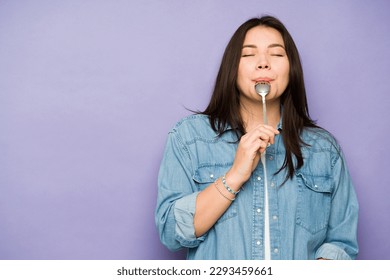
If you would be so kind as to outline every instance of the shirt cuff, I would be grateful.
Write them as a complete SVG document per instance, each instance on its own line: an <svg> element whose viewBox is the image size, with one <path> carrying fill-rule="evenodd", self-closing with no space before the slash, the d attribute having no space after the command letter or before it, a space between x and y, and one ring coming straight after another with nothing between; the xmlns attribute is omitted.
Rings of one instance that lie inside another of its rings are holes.
<svg viewBox="0 0 390 280"><path fill-rule="evenodd" d="M351 260L351 258L344 250L337 246L333 244L329 243L324 243L317 251L315 257L317 259L321 258L335 260Z"/></svg>
<svg viewBox="0 0 390 280"><path fill-rule="evenodd" d="M196 199L199 192L197 192L179 199L175 203L174 210L174 214L176 222L175 232L176 238L182 246L191 248L196 247L205 239L205 234L197 239L195 235L194 220L195 209L196 203Z"/></svg>

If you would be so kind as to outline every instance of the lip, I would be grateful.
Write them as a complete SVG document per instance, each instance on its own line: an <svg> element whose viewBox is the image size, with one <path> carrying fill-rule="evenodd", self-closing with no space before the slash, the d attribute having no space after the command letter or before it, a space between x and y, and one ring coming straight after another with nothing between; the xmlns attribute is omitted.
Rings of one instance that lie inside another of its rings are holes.
<svg viewBox="0 0 390 280"><path fill-rule="evenodd" d="M267 77L260 77L253 80L255 83L263 82L267 82L269 83L273 81L274 79Z"/></svg>

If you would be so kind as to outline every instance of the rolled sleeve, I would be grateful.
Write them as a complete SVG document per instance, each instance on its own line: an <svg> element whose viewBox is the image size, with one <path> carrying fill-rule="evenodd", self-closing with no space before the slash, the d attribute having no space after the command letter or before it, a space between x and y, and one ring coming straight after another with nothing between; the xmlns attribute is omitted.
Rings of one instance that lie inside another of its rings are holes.
<svg viewBox="0 0 390 280"><path fill-rule="evenodd" d="M174 207L174 216L176 221L176 225L175 230L176 238L182 246L190 248L196 247L204 240L205 236L198 237L197 239L195 235L194 220L196 199L199 192L197 192L177 200Z"/></svg>
<svg viewBox="0 0 390 280"><path fill-rule="evenodd" d="M338 260L351 260L351 258L344 250L337 246L333 244L327 243L325 243L317 250L315 258L317 259L321 258L325 259Z"/></svg>

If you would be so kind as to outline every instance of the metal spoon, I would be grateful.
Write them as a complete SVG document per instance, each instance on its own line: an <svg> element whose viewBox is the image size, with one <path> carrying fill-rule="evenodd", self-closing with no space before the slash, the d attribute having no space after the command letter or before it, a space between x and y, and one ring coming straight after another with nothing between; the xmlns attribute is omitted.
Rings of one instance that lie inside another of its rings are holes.
<svg viewBox="0 0 390 280"><path fill-rule="evenodd" d="M270 92L270 84L267 82L258 82L260 83L256 83L255 88L256 93L257 93L262 96L263 112L263 123L267 125L268 123L266 111L266 103L265 99L266 95Z"/></svg>
<svg viewBox="0 0 390 280"><path fill-rule="evenodd" d="M270 91L270 84L267 82L260 82L255 84L255 92L262 96L263 112L263 121L266 126L268 123L266 111L266 102L265 98L266 96ZM264 193L264 205L265 217L267 217L269 217L269 209L268 194L268 190L267 183L265 184ZM264 220L265 233L264 231L264 238L266 243L270 244L269 222L268 218ZM268 182L267 175L266 163L266 159L265 157L266 151L264 151L261 155L261 161L263 165L264 171L264 178L265 182ZM265 259L271 259L269 250L265 250ZM267 148L270 144L268 142Z"/></svg>

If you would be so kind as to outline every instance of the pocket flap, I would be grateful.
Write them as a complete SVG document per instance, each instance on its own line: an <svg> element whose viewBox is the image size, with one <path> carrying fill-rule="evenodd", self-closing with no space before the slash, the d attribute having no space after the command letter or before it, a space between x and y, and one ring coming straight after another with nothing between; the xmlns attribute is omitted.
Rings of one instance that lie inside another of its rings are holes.
<svg viewBox="0 0 390 280"><path fill-rule="evenodd" d="M223 176L228 170L230 165L204 165L197 168L193 176L193 180L197 182L198 183L211 183L218 179L218 178Z"/></svg>
<svg viewBox="0 0 390 280"><path fill-rule="evenodd" d="M323 176L308 176L301 173L297 173L297 176L301 178L305 186L312 190L313 191L323 193L332 193L333 189L331 184L331 180L329 177Z"/></svg>

